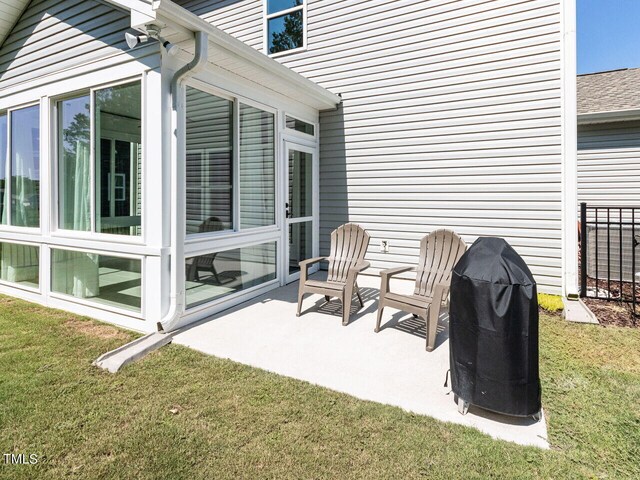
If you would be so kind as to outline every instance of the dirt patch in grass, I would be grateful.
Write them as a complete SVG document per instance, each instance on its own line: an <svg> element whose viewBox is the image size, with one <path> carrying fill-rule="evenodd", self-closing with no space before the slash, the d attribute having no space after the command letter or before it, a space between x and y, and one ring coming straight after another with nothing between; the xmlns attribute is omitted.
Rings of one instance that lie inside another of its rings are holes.
<svg viewBox="0 0 640 480"><path fill-rule="evenodd" d="M74 319L69 319L62 324L67 328L74 331L91 337L105 339L116 339L127 340L129 337L126 332L110 326L96 323L90 320Z"/></svg>
<svg viewBox="0 0 640 480"><path fill-rule="evenodd" d="M634 316L631 305L613 301L600 300L585 298L584 301L591 311L594 313L601 325L606 326L627 327L640 328L640 318L638 315ZM636 307L639 313L638 307Z"/></svg>

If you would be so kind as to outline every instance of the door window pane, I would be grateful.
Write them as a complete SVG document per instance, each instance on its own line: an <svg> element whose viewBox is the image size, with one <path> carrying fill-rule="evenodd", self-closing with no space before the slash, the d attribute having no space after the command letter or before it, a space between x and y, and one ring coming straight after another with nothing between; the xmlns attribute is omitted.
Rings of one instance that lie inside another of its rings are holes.
<svg viewBox="0 0 640 480"><path fill-rule="evenodd" d="M40 170L39 172L40 160L39 154L40 144L39 106L33 106L11 112L11 224L16 226L31 227L39 227L39 222Z"/></svg>
<svg viewBox="0 0 640 480"><path fill-rule="evenodd" d="M303 39L303 10L298 10L291 13L273 18L268 20L268 50L271 54L302 47L304 46Z"/></svg>
<svg viewBox="0 0 640 480"><path fill-rule="evenodd" d="M187 86L186 100L186 230L187 234L221 231L233 229L233 102Z"/></svg>
<svg viewBox="0 0 640 480"><path fill-rule="evenodd" d="M0 223L5 224L7 223L7 219L5 199L6 195L6 180L7 158L7 148L8 150L7 137L8 126L7 119L7 115L5 114L0 115Z"/></svg>
<svg viewBox="0 0 640 480"><path fill-rule="evenodd" d="M58 157L59 211L59 227L63 229L86 231L91 231L91 209L90 204L91 190L90 161L90 97L87 95L58 102L58 136L59 151Z"/></svg>
<svg viewBox="0 0 640 480"><path fill-rule="evenodd" d="M142 188L141 101L141 83L137 82L132 84L121 85L97 91L95 95L95 137L96 141L95 156L95 176L97 183L95 187L96 203L96 232L124 235L141 235ZM118 182L124 187L117 191Z"/></svg>
<svg viewBox="0 0 640 480"><path fill-rule="evenodd" d="M288 206L291 218L295 218L312 216L312 191L313 187L312 178L312 154L291 149L289 149L289 185Z"/></svg>
<svg viewBox="0 0 640 480"><path fill-rule="evenodd" d="M313 225L313 221L306 221L289 224L289 274L290 274L300 271L299 262L312 257L313 253L312 249L313 245L313 235L312 231Z"/></svg>
<svg viewBox="0 0 640 480"><path fill-rule="evenodd" d="M264 244L208 254L186 259L186 292L187 306L191 307L217 299L276 279L276 241Z"/></svg>
<svg viewBox="0 0 640 480"><path fill-rule="evenodd" d="M141 308L141 260L82 252L52 249L51 253L52 279L52 291L104 304L139 312Z"/></svg>
<svg viewBox="0 0 640 480"><path fill-rule="evenodd" d="M275 174L274 115L256 108L240 104L240 220L242 229L275 225Z"/></svg>
<svg viewBox="0 0 640 480"><path fill-rule="evenodd" d="M39 247L21 244L16 244L4 242L0 244L0 278L5 281L21 284L28 286L37 288L39 285Z"/></svg>

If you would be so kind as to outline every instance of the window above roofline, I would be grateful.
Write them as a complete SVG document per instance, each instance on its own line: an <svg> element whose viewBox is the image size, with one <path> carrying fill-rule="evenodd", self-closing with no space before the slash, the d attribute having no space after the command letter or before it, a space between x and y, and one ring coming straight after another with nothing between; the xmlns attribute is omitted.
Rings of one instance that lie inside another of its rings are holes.
<svg viewBox="0 0 640 480"><path fill-rule="evenodd" d="M300 52L307 50L307 8L308 0L299 0L302 4L291 7L273 11L269 14L269 4L275 0L263 0L263 51L270 57L274 58ZM301 39L301 45L294 48L290 48L272 53L270 51L270 43L269 39L270 29L270 23L274 23L278 19L288 16L290 17L296 14L300 15L302 24Z"/></svg>

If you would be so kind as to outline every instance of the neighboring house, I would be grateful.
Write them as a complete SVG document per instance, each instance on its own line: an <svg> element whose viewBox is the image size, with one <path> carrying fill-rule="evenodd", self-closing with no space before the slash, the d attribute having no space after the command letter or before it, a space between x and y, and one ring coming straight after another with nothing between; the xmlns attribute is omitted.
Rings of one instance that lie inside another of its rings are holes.
<svg viewBox="0 0 640 480"><path fill-rule="evenodd" d="M298 278L297 261L328 252L330 230L347 221L360 223L373 237L367 255L373 273L393 265L416 263L421 236L437 228L452 228L470 243L479 236L502 236L521 253L536 277L541 292L576 293L575 10L574 1L468 0L229 0L219 1L117 0L0 1L0 163L1 213L0 292L143 330L174 329ZM131 50L125 42L125 33L149 33ZM381 241L388 241L388 252L381 251Z"/></svg>
<svg viewBox="0 0 640 480"><path fill-rule="evenodd" d="M640 206L640 68L632 68L581 75L577 78L578 133L578 201L593 205Z"/></svg>
<svg viewBox="0 0 640 480"><path fill-rule="evenodd" d="M640 207L640 67L579 75L577 79L578 137L578 200L590 206L627 207ZM631 282L638 271L639 259L633 259L640 254L640 249L632 247L634 235L639 238L636 232L640 232L640 209L634 213L629 209L615 208L611 210L598 209L598 229L595 225L595 210L589 208L587 234L588 254L587 275L593 278L596 274L601 279L620 280L621 274L624 281ZM607 221L613 222L610 228L606 226Z"/></svg>

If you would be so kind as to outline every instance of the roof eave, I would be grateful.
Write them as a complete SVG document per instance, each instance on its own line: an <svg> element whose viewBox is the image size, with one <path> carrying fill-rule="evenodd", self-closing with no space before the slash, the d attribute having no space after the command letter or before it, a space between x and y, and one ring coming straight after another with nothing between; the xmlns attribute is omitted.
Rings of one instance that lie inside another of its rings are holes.
<svg viewBox="0 0 640 480"><path fill-rule="evenodd" d="M631 121L640 120L640 109L629 109L625 110L621 110L597 112L593 112L578 114L578 124L581 125L603 123L622 121Z"/></svg>
<svg viewBox="0 0 640 480"><path fill-rule="evenodd" d="M191 12L169 0L153 0L152 9L156 16L160 16L164 19L169 19L178 26L193 32L202 31L208 35L209 41L232 52L242 58L256 65L282 80L287 86L295 88L314 98L321 110L328 109L335 109L342 99L337 95L329 91L260 52L241 41L210 24Z"/></svg>

